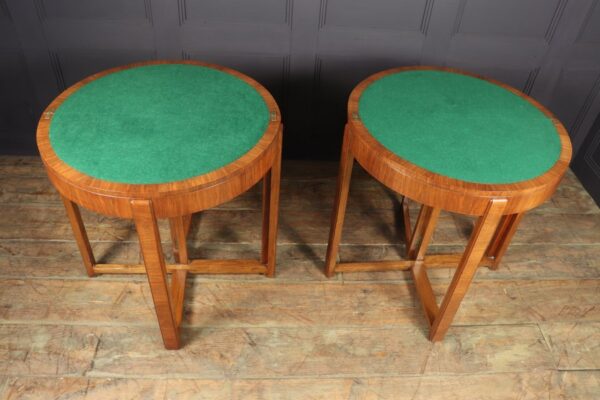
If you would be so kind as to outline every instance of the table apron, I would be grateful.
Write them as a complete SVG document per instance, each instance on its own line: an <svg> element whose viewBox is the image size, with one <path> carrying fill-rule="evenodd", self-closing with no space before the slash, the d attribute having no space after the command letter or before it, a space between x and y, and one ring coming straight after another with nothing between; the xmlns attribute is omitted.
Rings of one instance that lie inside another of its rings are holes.
<svg viewBox="0 0 600 400"><path fill-rule="evenodd" d="M350 148L355 159L369 174L392 190L417 202L433 207L439 207L447 211L476 216L482 215L492 199L506 199L508 203L503 214L515 214L525 212L538 206L552 196L561 180L562 176L558 177L554 184L541 186L536 189L530 189L522 191L500 192L491 192L466 190L462 191L438 186L424 181L418 177L398 170L390 161L370 149L368 144L362 141L359 135L355 135L350 128L351 141Z"/></svg>
<svg viewBox="0 0 600 400"><path fill-rule="evenodd" d="M265 176L276 161L280 147L278 143L281 139L281 132L278 138L252 163L212 184L205 185L196 189L182 190L171 193L160 193L143 197L98 192L88 188L83 188L65 180L49 168L46 169L49 179L60 194L79 205L87 209L106 215L124 218L132 218L131 201L142 199L152 201L157 218L167 218L187 215L213 207L228 201L247 191Z"/></svg>

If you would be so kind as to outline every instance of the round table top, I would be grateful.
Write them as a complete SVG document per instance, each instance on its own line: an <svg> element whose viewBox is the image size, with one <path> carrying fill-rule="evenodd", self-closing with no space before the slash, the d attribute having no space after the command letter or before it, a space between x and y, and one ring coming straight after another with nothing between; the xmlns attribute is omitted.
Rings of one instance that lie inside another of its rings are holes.
<svg viewBox="0 0 600 400"><path fill-rule="evenodd" d="M435 69L409 69L386 74L370 83L362 92L358 101L358 117L369 133L382 145L397 156L419 167L440 175L462 181L485 184L509 184L534 179L551 169L559 159L561 152L561 140L552 120L526 98L492 82L468 75Z"/></svg>
<svg viewBox="0 0 600 400"><path fill-rule="evenodd" d="M211 172L237 160L254 147L265 133L270 119L270 111L261 94L247 82L239 77L212 67L194 64L151 64L120 70L90 81L69 95L55 111L49 127L49 141L55 153L64 163L83 174L106 181L129 184L158 184L184 180Z"/></svg>

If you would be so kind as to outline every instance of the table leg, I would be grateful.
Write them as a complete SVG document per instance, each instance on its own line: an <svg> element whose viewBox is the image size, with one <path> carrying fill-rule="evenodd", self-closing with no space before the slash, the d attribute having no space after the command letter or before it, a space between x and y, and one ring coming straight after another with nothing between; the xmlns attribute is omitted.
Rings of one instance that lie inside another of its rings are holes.
<svg viewBox="0 0 600 400"><path fill-rule="evenodd" d="M267 266L266 277L274 277L276 261L278 219L280 186L281 164L281 137L278 145L278 153L272 167L263 179L262 210L262 239L261 262Z"/></svg>
<svg viewBox="0 0 600 400"><path fill-rule="evenodd" d="M185 264L189 263L189 260L187 248L187 235L190 225L187 221L191 220L191 214L186 216L182 216L169 218L170 229L174 258L177 263Z"/></svg>
<svg viewBox="0 0 600 400"><path fill-rule="evenodd" d="M131 203L132 212L139 238L142 253L150 287L161 332L164 344L167 349L178 349L180 346L179 334L175 316L174 308L172 304L168 286L166 269L159 232L151 200L132 200Z"/></svg>
<svg viewBox="0 0 600 400"><path fill-rule="evenodd" d="M505 215L502 219L491 243L486 252L486 256L493 259L490 269L496 270L510 243L524 215L524 213Z"/></svg>
<svg viewBox="0 0 600 400"><path fill-rule="evenodd" d="M354 158L350 149L350 130L348 125L346 125L341 155L336 193L333 209L325 266L325 275L329 277L333 276L335 272L336 261L338 252L338 248L340 241L347 203L350 183Z"/></svg>
<svg viewBox="0 0 600 400"><path fill-rule="evenodd" d="M189 264L189 258L187 248L187 234L189 230L191 221L191 214L185 216L173 217L169 219L171 236L174 256L176 262L182 264ZM185 291L185 287L188 271L186 270L177 270L172 272L170 290L170 294L172 301L172 307L174 311L176 325L179 326L183 316L183 312Z"/></svg>
<svg viewBox="0 0 600 400"><path fill-rule="evenodd" d="M62 200L66 210L74 235L88 275L90 277L95 276L94 267L96 263L85 228L78 206L73 202L61 195Z"/></svg>
<svg viewBox="0 0 600 400"><path fill-rule="evenodd" d="M426 205L422 205L417 218L415 228L409 241L406 246L407 248L407 257L410 259L417 259L417 249L421 259L424 255L432 235L440 212L439 208L435 209L432 207ZM425 242L425 246L421 245Z"/></svg>
<svg viewBox="0 0 600 400"><path fill-rule="evenodd" d="M439 208L434 208L423 205L419 214L415 234L419 233L419 237L415 237L411 238L412 257L415 261L411 271L416 290L418 294L428 320L431 326L433 321L438 313L438 308L435 296L426 271L426 267L424 262L426 252L432 237L441 209Z"/></svg>
<svg viewBox="0 0 600 400"><path fill-rule="evenodd" d="M405 242L406 251L408 252L409 247L412 234L411 220L410 215L408 199L406 196L403 196L401 204L401 213L403 229L403 234Z"/></svg>
<svg viewBox="0 0 600 400"><path fill-rule="evenodd" d="M430 340L434 341L438 341L443 339L476 272L477 268L483 257L498 226L507 202L506 199L492 199L489 204L484 214L479 218L456 271L442 302L438 313L431 327L430 334Z"/></svg>

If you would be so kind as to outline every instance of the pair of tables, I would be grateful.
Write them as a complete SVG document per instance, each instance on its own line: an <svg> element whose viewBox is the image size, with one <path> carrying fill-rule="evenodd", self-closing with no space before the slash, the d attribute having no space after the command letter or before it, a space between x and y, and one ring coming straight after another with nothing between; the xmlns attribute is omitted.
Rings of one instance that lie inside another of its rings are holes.
<svg viewBox="0 0 600 400"><path fill-rule="evenodd" d="M279 108L267 90L254 80L231 69L193 61L136 63L98 73L72 86L56 98L43 113L37 131L38 147L49 177L61 195L88 275L119 273L147 273L164 345L169 349L179 349L186 280L188 273L253 273L274 277L281 163L282 126ZM479 265L497 267L525 211L535 207L551 196L568 167L572 150L565 128L539 103L505 84L446 68L412 67L389 70L369 77L355 88L350 98L325 269L327 277L340 272L410 269L429 324L431 340L442 340ZM404 196L403 213L407 260L351 263L336 263L354 159L384 185ZM262 246L260 260L189 260L186 241L192 214L221 204L248 190L261 180L263 184ZM107 215L134 220L144 261L143 265L100 264L95 261L78 206ZM479 218L463 254L425 255L441 209ZM427 276L427 268L457 266L456 272L440 307L437 303ZM166 264L157 223L158 218L168 219L176 264ZM407 202L409 198L423 205L412 228Z"/></svg>

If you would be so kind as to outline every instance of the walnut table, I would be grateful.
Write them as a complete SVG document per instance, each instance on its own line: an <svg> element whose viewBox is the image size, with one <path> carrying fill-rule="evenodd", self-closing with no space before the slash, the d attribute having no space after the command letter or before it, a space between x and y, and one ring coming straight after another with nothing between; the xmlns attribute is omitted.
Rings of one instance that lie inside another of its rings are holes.
<svg viewBox="0 0 600 400"><path fill-rule="evenodd" d="M47 107L38 125L37 140L40 154L50 179L62 196L88 275L115 273L147 273L165 348L172 349L180 348L179 327L181 323L186 277L188 273L255 273L273 276L275 269L275 252L278 210L282 131L279 109L267 90L247 76L226 68L192 61L172 62L157 61L130 65L105 71L87 78L64 91ZM262 255L260 260L188 260L186 241L192 214L223 203L246 191L263 179ZM134 220L144 261L144 265L96 264L79 211L78 205L102 214ZM156 218L169 219L176 264L166 265Z"/></svg>
<svg viewBox="0 0 600 400"><path fill-rule="evenodd" d="M571 156L571 144L563 125L539 103L517 90L499 82L451 69L428 67L410 67L389 70L374 75L361 82L351 93L341 158L337 192L327 253L325 272L328 276L341 272L410 269L430 327L430 339L434 341L443 339L478 267L482 264L496 269L525 212L541 204L552 195L567 169ZM352 168L354 159L379 182L403 196L404 235L406 239L407 260L393 261L336 263ZM478 217L463 254L425 255L441 210ZM438 307L427 273L427 268L456 266L457 268L446 294ZM407 198L422 204L414 229L410 223Z"/></svg>

